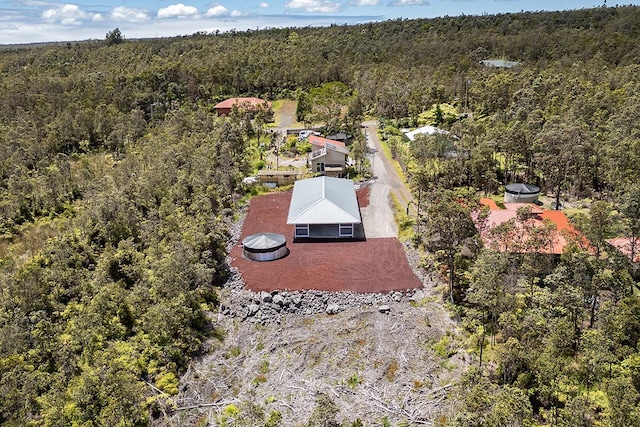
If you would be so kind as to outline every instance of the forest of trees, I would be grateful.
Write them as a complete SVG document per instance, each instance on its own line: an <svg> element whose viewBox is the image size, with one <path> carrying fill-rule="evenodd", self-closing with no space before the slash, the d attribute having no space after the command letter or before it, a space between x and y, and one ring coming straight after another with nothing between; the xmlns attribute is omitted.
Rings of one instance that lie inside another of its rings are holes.
<svg viewBox="0 0 640 427"><path fill-rule="evenodd" d="M267 99L318 100L328 87L335 89L334 99L355 112L379 119L393 148L403 154L411 187L423 197L429 220L420 225L424 240L434 242L434 225L447 226L442 211L465 219L450 241L428 248L443 256L450 267L451 307L476 344L478 362L461 387L463 405L452 426L507 425L634 426L640 418L640 302L632 266L604 243L615 234L640 235L640 44L640 8L629 6L554 12L400 20L351 26L262 30L131 41L115 30L103 41L0 48L0 425L140 426L170 410L165 398L178 392L179 378L191 358L203 352L208 338L222 338L206 315L217 307L217 287L226 279L227 228L245 194L241 178L251 172L257 128L242 112L216 118L212 106L228 96L257 96ZM597 251L574 244L555 264L478 247L466 219L473 202L458 203L468 193L491 193L514 178L527 179L564 198L589 200L590 212L575 221ZM426 138L408 146L395 136L400 128L428 123L455 132L457 148L468 156L444 157L441 142ZM492 57L520 62L516 68L487 68L478 61ZM425 114L441 103L452 106L456 115Z"/></svg>

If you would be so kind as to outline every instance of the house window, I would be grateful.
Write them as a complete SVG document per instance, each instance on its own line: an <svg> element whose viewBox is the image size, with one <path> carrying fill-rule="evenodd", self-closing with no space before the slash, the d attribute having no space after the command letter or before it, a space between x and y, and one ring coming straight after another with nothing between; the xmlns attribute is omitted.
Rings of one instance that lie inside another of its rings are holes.
<svg viewBox="0 0 640 427"><path fill-rule="evenodd" d="M354 233L353 232L353 224L340 224L339 227L339 233L340 237L353 237Z"/></svg>
<svg viewBox="0 0 640 427"><path fill-rule="evenodd" d="M309 225L307 224L296 224L295 227L295 237L309 237Z"/></svg>
<svg viewBox="0 0 640 427"><path fill-rule="evenodd" d="M323 162L318 162L316 165L316 172L324 172L325 170L325 163Z"/></svg>

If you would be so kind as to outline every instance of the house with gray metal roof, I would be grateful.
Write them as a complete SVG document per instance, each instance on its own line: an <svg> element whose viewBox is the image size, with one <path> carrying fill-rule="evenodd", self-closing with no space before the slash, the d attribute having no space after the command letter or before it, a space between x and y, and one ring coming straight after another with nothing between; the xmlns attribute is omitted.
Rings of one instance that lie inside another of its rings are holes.
<svg viewBox="0 0 640 427"><path fill-rule="evenodd" d="M364 237L359 207L353 181L349 180L324 176L295 181L288 213L287 224L295 225L294 241L302 239L351 239Z"/></svg>

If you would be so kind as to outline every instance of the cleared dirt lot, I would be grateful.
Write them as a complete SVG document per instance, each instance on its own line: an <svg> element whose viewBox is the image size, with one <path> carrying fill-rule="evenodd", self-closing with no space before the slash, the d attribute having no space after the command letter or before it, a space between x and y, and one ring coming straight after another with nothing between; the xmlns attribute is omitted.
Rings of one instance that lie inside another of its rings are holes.
<svg viewBox="0 0 640 427"><path fill-rule="evenodd" d="M349 242L292 243L294 227L285 224L292 192L286 193L271 193L253 198L249 207L239 242L231 249L232 266L238 268L246 287L253 291L292 290L303 290L350 291L362 293L398 291L423 287L422 283L411 270L401 243L395 238L370 238L365 241ZM241 242L244 237L261 232L272 232L285 235L288 241L289 255L282 259L269 262L256 262L243 259ZM368 204L368 194L366 189L358 194L361 208Z"/></svg>
<svg viewBox="0 0 640 427"><path fill-rule="evenodd" d="M365 426L382 426L385 418L390 425L433 426L453 412L457 402L449 393L466 364L467 356L454 350L455 342L451 334L454 324L438 302L425 302L420 304L392 303L389 314L383 314L372 307L353 308L334 315L319 314L310 316L286 315L281 324L264 326L225 318L217 325L228 331L225 340L214 345L212 351L201 360L193 364L181 382L181 390L175 401L176 407L188 409L176 411L173 418L157 425L175 426L230 425L222 423L224 409L231 403L247 414L246 402L262 405L265 412L278 411L282 413L281 427L302 426L310 418L318 395L323 392L340 408L336 413L326 414L349 426L359 417ZM433 349L448 341L447 354L439 354ZM241 425L265 425L264 421Z"/></svg>

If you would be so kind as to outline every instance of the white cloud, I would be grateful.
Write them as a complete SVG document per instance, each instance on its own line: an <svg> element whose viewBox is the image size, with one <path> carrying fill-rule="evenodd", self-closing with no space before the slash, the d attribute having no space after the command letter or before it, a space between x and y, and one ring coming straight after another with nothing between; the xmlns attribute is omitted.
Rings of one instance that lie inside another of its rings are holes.
<svg viewBox="0 0 640 427"><path fill-rule="evenodd" d="M304 12L311 13L333 13L337 12L341 10L341 3L335 2L328 0L292 0L285 3L285 7L289 9L300 9Z"/></svg>
<svg viewBox="0 0 640 427"><path fill-rule="evenodd" d="M391 2L392 7L393 6L403 6L422 5L429 5L428 1L424 0L395 0Z"/></svg>
<svg viewBox="0 0 640 427"><path fill-rule="evenodd" d="M260 8L269 8L270 6L270 4L265 2L261 2L259 5Z"/></svg>
<svg viewBox="0 0 640 427"><path fill-rule="evenodd" d="M230 15L233 17L239 17L244 15L241 11L237 10L233 10Z"/></svg>
<svg viewBox="0 0 640 427"><path fill-rule="evenodd" d="M359 6L375 6L380 4L382 2L379 0L350 0L348 5Z"/></svg>
<svg viewBox="0 0 640 427"><path fill-rule="evenodd" d="M221 5L218 5L211 8L206 12L206 16L218 16L225 15L229 13L229 10L225 7Z"/></svg>
<svg viewBox="0 0 640 427"><path fill-rule="evenodd" d="M122 6L118 6L113 9L111 13L111 19L119 21L134 22L143 22L150 18L149 17L146 11L137 9L132 9Z"/></svg>
<svg viewBox="0 0 640 427"><path fill-rule="evenodd" d="M48 9L41 13L42 18L48 21L55 22L59 22L64 25L74 25L79 24L83 21L101 22L104 18L100 13L89 13L82 10L77 5L69 4L64 4L64 5Z"/></svg>
<svg viewBox="0 0 640 427"><path fill-rule="evenodd" d="M157 17L162 19L165 18L171 18L198 17L198 9L192 6L187 6L181 3L158 9Z"/></svg>
<svg viewBox="0 0 640 427"><path fill-rule="evenodd" d="M14 24L1 24L0 27L0 34L5 31L17 31L21 28L20 27Z"/></svg>
<svg viewBox="0 0 640 427"><path fill-rule="evenodd" d="M136 23L122 22L113 23L105 27L104 23L86 21L79 25L62 25L57 21L49 21L42 19L39 11L28 20L24 18L7 19L9 15L0 10L0 44L31 43L50 41L60 42L86 40L103 40L107 31L118 27L126 38L130 40L142 38L186 36L198 32L213 33L233 30L240 31L267 28L311 26L328 26L336 23L336 15L326 14L308 14L274 15L274 16L246 13L242 18L216 19L212 17L204 19L191 18L185 19L155 19L155 13L149 12L149 19ZM356 24L371 22L381 17L377 16L360 16L356 18L345 17L345 22ZM197 18L204 18L205 8ZM103 14L110 20L111 11Z"/></svg>

